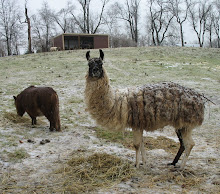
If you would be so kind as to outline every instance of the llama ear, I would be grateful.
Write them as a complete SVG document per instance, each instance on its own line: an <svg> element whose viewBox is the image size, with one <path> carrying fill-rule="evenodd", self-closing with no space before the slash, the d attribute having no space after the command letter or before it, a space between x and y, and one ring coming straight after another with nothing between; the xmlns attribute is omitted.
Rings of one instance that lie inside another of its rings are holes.
<svg viewBox="0 0 220 194"><path fill-rule="evenodd" d="M104 53L100 48L99 50L100 54L100 57L103 61L104 57Z"/></svg>
<svg viewBox="0 0 220 194"><path fill-rule="evenodd" d="M15 96L13 96L13 97L16 102L17 97Z"/></svg>
<svg viewBox="0 0 220 194"><path fill-rule="evenodd" d="M87 51L86 56L87 60L91 59L90 58L90 51Z"/></svg>

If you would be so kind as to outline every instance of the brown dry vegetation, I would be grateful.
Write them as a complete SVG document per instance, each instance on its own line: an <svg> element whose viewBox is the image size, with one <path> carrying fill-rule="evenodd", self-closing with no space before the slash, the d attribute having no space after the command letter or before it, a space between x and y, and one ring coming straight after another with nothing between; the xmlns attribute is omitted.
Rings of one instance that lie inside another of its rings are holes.
<svg viewBox="0 0 220 194"><path fill-rule="evenodd" d="M134 152L132 144L132 134L129 130L124 133L117 133L106 131L96 126L85 110L84 97L85 76L87 69L87 62L85 58L86 51L69 51L26 55L0 58L0 193L80 193L85 192L104 193L153 193L220 193L220 98L220 49L150 47L148 48L133 48L105 49L105 67L109 74L113 87L121 88L163 81L171 81L194 89L204 94L216 104L207 103L205 121L201 127L193 130L193 136L196 144L186 165L186 169L182 172L166 165L171 162L178 148L178 141L173 130L168 127L163 131L145 134L145 144L147 155L147 170L142 167L138 170L134 168ZM62 132L49 132L49 123L45 117L37 118L38 124L31 127L31 120L26 114L21 118L16 115L13 99L13 95L17 94L29 85L46 86L53 87L58 93L60 100L60 112ZM98 57L98 49L91 52L91 57ZM43 145L39 142L48 138L50 142Z"/></svg>

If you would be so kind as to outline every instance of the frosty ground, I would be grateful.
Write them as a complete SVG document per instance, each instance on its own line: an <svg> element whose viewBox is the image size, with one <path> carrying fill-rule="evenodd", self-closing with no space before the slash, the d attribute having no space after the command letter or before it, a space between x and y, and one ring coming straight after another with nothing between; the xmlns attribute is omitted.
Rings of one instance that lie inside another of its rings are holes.
<svg viewBox="0 0 220 194"><path fill-rule="evenodd" d="M196 144L192 151L184 171L179 171L171 167L167 167L167 163L172 161L178 149L178 140L174 131L170 126L152 133L145 133L147 154L147 169L134 169L135 153L132 146L132 136L129 131L124 133L121 132L114 134L105 131L90 118L84 103L85 74L88 69L84 50L68 51L5 57L0 59L0 193L80 193L84 192L105 193L220 193L220 89L220 49L181 48L171 47L149 47L147 48L132 48L104 49L105 55L104 65L109 74L112 86L121 89L127 87L132 87L164 81L172 81L194 89L202 93L214 103L207 102L204 122L202 126L193 130L193 137ZM128 162L132 171L131 175L123 179L114 179L108 184L101 184L91 187L85 184L76 189L73 183L75 177L69 174L65 169L69 168L69 161L73 158L82 157L87 158L95 153L106 153L110 156L115 156L124 162ZM60 112L62 132L50 132L48 122L45 117L37 118L38 123L35 127L31 125L31 120L26 113L21 119L16 114L13 97L30 85L52 87L57 91L60 101ZM91 50L91 57L98 57L98 50ZM46 139L50 142L43 144L39 143Z"/></svg>

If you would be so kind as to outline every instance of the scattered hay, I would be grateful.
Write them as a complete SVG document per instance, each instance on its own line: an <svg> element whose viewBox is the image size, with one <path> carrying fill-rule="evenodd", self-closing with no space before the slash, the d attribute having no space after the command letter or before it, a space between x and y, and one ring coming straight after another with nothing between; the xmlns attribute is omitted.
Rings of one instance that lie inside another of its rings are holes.
<svg viewBox="0 0 220 194"><path fill-rule="evenodd" d="M3 115L5 118L13 122L14 123L31 123L31 120L25 117L21 117L16 114L12 112L4 112Z"/></svg>
<svg viewBox="0 0 220 194"><path fill-rule="evenodd" d="M194 173L189 171L186 171L186 169L183 173L182 171L168 172L156 175L151 176L150 180L149 181L146 185L147 186L150 188L152 188L158 184L158 183L161 184L161 183L166 184L172 184L178 185L182 188L188 189L197 187L201 185L205 180L204 177L194 175Z"/></svg>
<svg viewBox="0 0 220 194"><path fill-rule="evenodd" d="M103 130L99 128L94 128L94 129L96 132L98 138L100 138L113 142L122 143L123 145L124 146L128 148L133 148L133 133L128 131L127 130L124 134L124 136L122 132L117 132L105 130ZM158 136L157 138L151 137L144 137L145 147L148 150L159 149L163 149L167 152L172 153L177 153L177 151L179 147L179 143L178 143L171 139L163 136Z"/></svg>
<svg viewBox="0 0 220 194"><path fill-rule="evenodd" d="M108 130L104 130L98 127L93 127L92 130L95 130L97 137L100 138L104 139L111 142L119 142L126 146L127 147L129 147L130 144L132 144L132 139L133 137L132 132L128 131L124 132L112 131Z"/></svg>
<svg viewBox="0 0 220 194"><path fill-rule="evenodd" d="M177 153L177 151L179 147L179 143L178 143L171 139L164 136L158 136L157 138L149 137L144 137L145 147L150 150L157 149L163 149L167 152L173 153L173 154Z"/></svg>
<svg viewBox="0 0 220 194"><path fill-rule="evenodd" d="M22 159L28 158L30 156L24 148L19 148L21 149L17 149L12 152L8 152L7 154L9 161L15 162L19 162L23 160Z"/></svg>
<svg viewBox="0 0 220 194"><path fill-rule="evenodd" d="M11 112L4 112L3 115L3 117L12 122L16 124L20 123L23 124L31 124L31 118L24 115L23 117L19 116L15 113ZM41 124L45 124L47 123L42 120L38 119L37 122L37 124L43 125Z"/></svg>
<svg viewBox="0 0 220 194"><path fill-rule="evenodd" d="M93 191L99 188L106 188L118 183L125 181L131 178L134 173L134 170L131 164L127 161L111 155L104 153L96 153L92 155L87 157L74 157L69 160L66 167L58 170L57 173L61 173L63 177L64 182L63 183L63 191L67 192L76 193L88 192Z"/></svg>

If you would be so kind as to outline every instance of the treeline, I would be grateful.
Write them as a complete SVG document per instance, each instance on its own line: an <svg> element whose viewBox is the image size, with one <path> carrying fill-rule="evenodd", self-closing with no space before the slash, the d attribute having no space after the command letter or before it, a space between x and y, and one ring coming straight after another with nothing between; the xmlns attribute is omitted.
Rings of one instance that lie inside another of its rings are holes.
<svg viewBox="0 0 220 194"><path fill-rule="evenodd" d="M20 54L22 48L26 47L26 53L32 53L33 51L44 52L48 51L52 44L52 38L57 35L63 33L87 33L91 34L102 33L110 34L110 47L137 46L141 46L152 45L156 46L165 45L185 45L185 39L184 35L186 31L186 26L192 29L197 38L197 44L201 47L207 46L220 48L220 0L162 0L124 0L120 1L110 0L99 0L98 5L92 6L93 0L70 0L63 8L58 11L51 9L50 5L45 1L39 10L34 14L30 12L31 9L28 0L26 0L24 5L18 5L18 0L0 0L0 56Z"/></svg>

